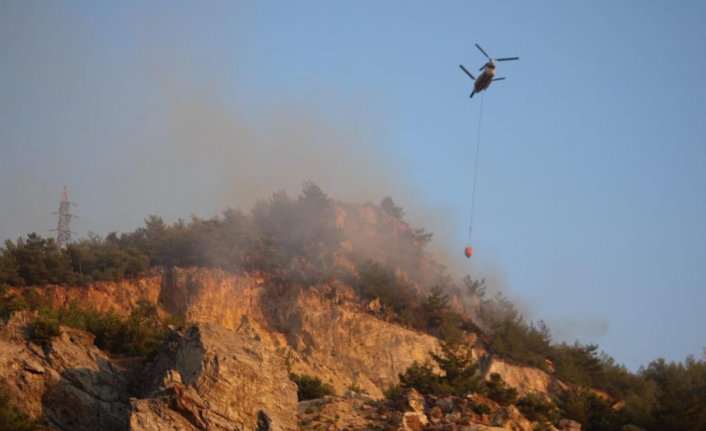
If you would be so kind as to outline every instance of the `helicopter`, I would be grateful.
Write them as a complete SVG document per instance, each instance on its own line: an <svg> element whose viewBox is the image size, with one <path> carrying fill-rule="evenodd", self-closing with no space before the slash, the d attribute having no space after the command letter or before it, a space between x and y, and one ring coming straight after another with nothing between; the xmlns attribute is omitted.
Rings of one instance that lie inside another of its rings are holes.
<svg viewBox="0 0 706 431"><path fill-rule="evenodd" d="M489 60L478 70L483 72L476 78L462 65L458 65L471 79L475 81L473 90L470 95L470 99L475 94L487 89L492 82L495 81L504 80L504 77L496 78L494 77L495 73L495 61L502 61L519 60L519 57L510 57L493 59L476 43L475 45L485 56Z"/></svg>

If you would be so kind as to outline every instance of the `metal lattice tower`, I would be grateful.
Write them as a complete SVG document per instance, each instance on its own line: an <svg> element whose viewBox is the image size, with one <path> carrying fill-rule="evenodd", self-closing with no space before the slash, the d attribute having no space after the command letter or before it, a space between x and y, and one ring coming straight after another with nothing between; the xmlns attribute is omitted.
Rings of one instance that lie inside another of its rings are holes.
<svg viewBox="0 0 706 431"><path fill-rule="evenodd" d="M71 234L70 225L71 219L75 216L70 213L70 206L75 204L69 201L67 187L63 186L62 197L60 204L59 211L52 214L58 215L57 234L57 242L60 247L66 246L71 240Z"/></svg>

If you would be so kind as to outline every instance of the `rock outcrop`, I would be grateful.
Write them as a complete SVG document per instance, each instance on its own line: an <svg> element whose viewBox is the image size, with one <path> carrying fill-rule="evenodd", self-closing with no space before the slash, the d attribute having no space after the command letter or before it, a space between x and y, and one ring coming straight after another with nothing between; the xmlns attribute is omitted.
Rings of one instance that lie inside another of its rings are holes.
<svg viewBox="0 0 706 431"><path fill-rule="evenodd" d="M406 370L414 361L423 362L429 359L429 351L438 351L439 343L437 338L376 318L364 310L349 287L339 284L330 284L284 294L268 301L269 322L284 333L288 344L293 352L291 363L294 371L318 376L333 386L337 393L342 394L351 389L364 393L373 398L381 398L383 389L398 382L398 375Z"/></svg>
<svg viewBox="0 0 706 431"><path fill-rule="evenodd" d="M297 428L297 387L289 380L288 372L316 376L333 387L337 394L382 399L383 393L414 361L426 362L431 351L439 351L439 339L384 320L379 315L379 303L363 304L351 286L335 280L312 286L278 286L256 275L198 268L165 270L144 279L115 283L99 283L82 288L51 286L35 290L56 308L74 303L82 307L128 314L143 301L157 306L160 313L182 315L189 326L173 334L152 363L143 370L137 386L130 370L92 345L92 335L62 326L60 335L42 346L27 341L26 326L33 316L18 312L4 325L0 325L0 379L31 416L42 415L58 429L153 430L228 430L232 429L291 430ZM522 396L532 393L553 397L565 388L552 374L530 367L517 366L474 349L486 378L496 372ZM463 424L445 400L387 417L386 423L406 429ZM475 421L475 427L498 427L511 422L516 429L526 429L526 425L513 409L499 407L492 415ZM350 417L361 423L367 421L370 412L355 408ZM341 401L325 403L329 411ZM466 342L474 344L476 339L470 336ZM473 418L470 413L460 417Z"/></svg>
<svg viewBox="0 0 706 431"><path fill-rule="evenodd" d="M507 385L516 389L520 397L530 394L539 394L553 398L565 390L566 386L562 382L552 375L539 369L526 366L515 365L501 359L494 357L490 357L484 368L484 374L487 377L494 373L499 374Z"/></svg>
<svg viewBox="0 0 706 431"><path fill-rule="evenodd" d="M397 381L398 375L415 361L423 362L428 359L428 352L438 350L438 339L377 318L361 305L351 288L338 282L307 288L280 289L266 284L264 279L244 273L233 274L217 270L176 268L144 279L114 283L98 283L85 287L49 286L35 290L53 306L60 307L74 303L81 307L116 312L125 316L142 301L157 305L162 313L184 315L187 322L216 325L236 331L245 319L257 331L263 342L271 348L280 350L292 372L318 376L341 394L351 389L365 393L374 398L380 398L384 389Z"/></svg>
<svg viewBox="0 0 706 431"><path fill-rule="evenodd" d="M59 334L40 346L28 340L28 326L36 314L28 312L17 312L4 324L0 324L0 382L24 412L33 417L43 416L52 428L63 430L207 430L261 430L286 431L296 429L297 394L295 385L289 378L284 358L245 323L236 331L209 324L196 324L173 334L154 360L140 373L119 364L123 361L109 357L93 345L93 334L61 326Z"/></svg>
<svg viewBox="0 0 706 431"><path fill-rule="evenodd" d="M110 283L95 283L86 288L50 286L36 290L54 306L65 306L74 302L82 307L127 314L142 301L157 305L161 312L185 316L186 322L211 324L237 331L244 320L259 333L263 343L282 352L291 370L300 374L315 375L333 386L337 393L342 394L351 389L360 390L374 398L380 398L384 389L397 381L398 374L404 372L414 361L423 362L429 358L428 353L439 349L438 339L380 319L375 316L375 302L363 307L351 287L337 281L305 288L272 286L261 276L242 273L235 274L213 269L195 268L184 269L174 268L143 279ZM519 366L488 356L480 349L475 351L486 376L497 372L509 386L517 388L519 394L539 393L553 396L562 390L562 384L550 374L535 368Z"/></svg>
<svg viewBox="0 0 706 431"><path fill-rule="evenodd" d="M59 429L84 430L123 430L127 427L128 385L121 368L92 344L93 336L85 332L60 326L60 333L45 344L39 345L26 341L27 326L33 317L32 313L24 312L14 314L0 330L0 382L26 412L34 417L43 415L49 424Z"/></svg>
<svg viewBox="0 0 706 431"><path fill-rule="evenodd" d="M190 327L172 338L146 372L146 380L152 379L147 386L146 399L131 399L130 430L179 429L218 430L250 430L263 429L281 431L296 429L297 387L290 379L282 356L268 345L256 334L243 331L237 332L212 324L198 324Z"/></svg>
<svg viewBox="0 0 706 431"><path fill-rule="evenodd" d="M577 422L562 420L555 423L533 422L526 417L514 406L502 406L479 394L472 394L465 397L453 397L437 398L430 396L425 397L413 389L402 393L397 403L391 405L356 397L327 397L300 403L298 413L300 430L346 430L379 429L403 431L446 431L450 430L469 431L499 431L503 430L522 431L533 431L541 428L550 431L580 431L581 427Z"/></svg>
<svg viewBox="0 0 706 431"><path fill-rule="evenodd" d="M142 302L157 304L162 287L164 275L162 271L156 271L155 275L136 279L105 282L95 282L86 287L61 285L48 285L32 289L33 293L41 298L45 299L52 308L67 307L72 304L84 308L97 310L103 312L114 312L123 316L127 315ZM10 293L18 294L22 292L22 289L10 289Z"/></svg>

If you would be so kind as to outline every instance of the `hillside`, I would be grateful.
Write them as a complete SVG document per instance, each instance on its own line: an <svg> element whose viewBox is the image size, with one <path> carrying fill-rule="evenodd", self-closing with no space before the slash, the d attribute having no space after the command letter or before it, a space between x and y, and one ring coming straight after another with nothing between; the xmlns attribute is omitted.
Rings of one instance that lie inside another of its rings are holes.
<svg viewBox="0 0 706 431"><path fill-rule="evenodd" d="M136 232L88 238L62 249L35 234L7 244L0 255L0 283L4 284L0 306L0 379L6 393L0 395L0 411L31 425L7 429L32 429L29 416L57 429L398 429L581 429L611 429L632 423L648 429L678 429L685 424L700 424L705 402L691 393L703 388L703 366L697 363L667 364L657 361L639 375L630 374L593 346L552 344L550 332L541 322L528 324L505 297L486 298L483 280L454 281L424 248L432 235L405 222L403 211L388 197L379 204L345 204L329 198L315 185L307 184L295 200L279 192L247 213L230 210L220 217L167 224L154 215ZM684 414L665 403L667 389L679 394L692 413ZM688 386L672 386L685 374L692 376Z"/></svg>
<svg viewBox="0 0 706 431"><path fill-rule="evenodd" d="M280 402L296 403L296 387L288 378L289 373L317 376L337 393L381 399L385 389L398 382L398 378L414 361L426 362L430 351L439 351L439 339L375 317L350 287L337 282L284 293L275 297L264 281L211 269L171 269L157 276L130 282L104 282L86 287L50 286L35 289L35 293L57 308L71 302L74 307L112 311L125 316L146 303L156 305L160 314L179 314L185 317L185 326L173 332L146 369L132 370L94 347L92 334L62 326L58 335L41 346L33 343L22 335L33 317L25 312L15 312L4 327L0 360L0 377L12 395L31 414L45 413L52 424L67 429L78 425L71 421L78 420L87 430L98 423L113 429L121 429L128 418L133 429L149 429L168 411L169 423L179 423L185 414L163 399L165 391L186 391L187 396L204 400L196 417L204 417L199 429L229 429L227 425L219 425L208 414L228 417L228 423L249 423L238 415L230 417L224 411L251 412L249 419L254 425L257 411L262 410L282 429L291 429L296 420L275 412ZM485 371L503 371L507 381L516 384L520 393L548 393L555 380L542 371L514 366L489 357L481 350L476 353L488 365ZM115 400L103 408L114 413L115 417L100 416L106 423L82 412L102 406L105 398ZM262 402L254 402L252 393L240 400L230 399L230 395L246 389L242 385L261 394ZM64 404L67 394L79 390L87 392L70 405ZM60 412L67 409L81 416L65 418ZM48 396L57 386L67 386L56 396ZM232 373L244 367L251 369L250 374ZM223 387L225 380L239 389ZM148 388L130 388L139 382ZM228 366L229 357L237 361ZM107 396L100 391L115 391ZM148 394L143 399L134 394ZM136 371L142 376L135 380Z"/></svg>

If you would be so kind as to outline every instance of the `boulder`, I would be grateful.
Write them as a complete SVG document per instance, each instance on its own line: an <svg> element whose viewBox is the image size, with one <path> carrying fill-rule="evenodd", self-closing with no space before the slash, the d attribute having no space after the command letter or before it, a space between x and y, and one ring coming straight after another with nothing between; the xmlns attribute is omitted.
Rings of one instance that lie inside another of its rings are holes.
<svg viewBox="0 0 706 431"><path fill-rule="evenodd" d="M402 419L401 429L405 431L422 431L426 425L427 425L428 421L425 415L415 412L404 412Z"/></svg>
<svg viewBox="0 0 706 431"><path fill-rule="evenodd" d="M445 398L440 398L436 400L435 405L435 406L440 408L444 413L449 413L454 410L454 401L452 397L447 397Z"/></svg>
<svg viewBox="0 0 706 431"><path fill-rule="evenodd" d="M425 400L423 395L413 388L409 388L404 390L401 395L399 399L398 406L401 411L410 411L415 412L421 414L425 414Z"/></svg>
<svg viewBox="0 0 706 431"><path fill-rule="evenodd" d="M490 415L490 421L492 425L517 430L525 430L530 431L534 428L529 420L523 416L521 412L513 405L502 407L496 412Z"/></svg>

